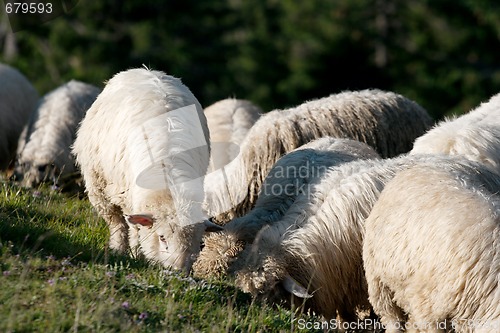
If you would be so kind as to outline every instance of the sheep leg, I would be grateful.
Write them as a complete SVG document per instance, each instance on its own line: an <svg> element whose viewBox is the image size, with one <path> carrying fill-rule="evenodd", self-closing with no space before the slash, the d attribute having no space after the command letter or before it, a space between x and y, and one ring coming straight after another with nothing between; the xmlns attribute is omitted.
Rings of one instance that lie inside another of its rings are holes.
<svg viewBox="0 0 500 333"><path fill-rule="evenodd" d="M372 277L368 284L369 296L373 309L380 317L380 319L385 328L387 333L396 333L403 332L403 326L400 322L404 321L405 316L403 312L393 301L393 292L376 277Z"/></svg>
<svg viewBox="0 0 500 333"><path fill-rule="evenodd" d="M128 245L130 249L131 256L136 259L141 257L140 243L139 228L136 226L131 225L127 222L128 228Z"/></svg>
<svg viewBox="0 0 500 333"><path fill-rule="evenodd" d="M101 186L87 186L87 192L89 200L103 218L107 224L109 229L110 235L109 248L124 254L129 250L128 234L128 226L123 215L121 208L111 203L110 203L103 190L106 185L103 181L98 172L92 172L87 175L88 178L84 180L88 184L98 184Z"/></svg>
<svg viewBox="0 0 500 333"><path fill-rule="evenodd" d="M109 228L110 233L110 237L109 244L110 249L115 250L121 253L125 253L129 250L128 233L128 226L126 222L121 213L121 211L117 206L113 206L113 210L119 210L120 213L117 214L116 212L108 215L104 215Z"/></svg>

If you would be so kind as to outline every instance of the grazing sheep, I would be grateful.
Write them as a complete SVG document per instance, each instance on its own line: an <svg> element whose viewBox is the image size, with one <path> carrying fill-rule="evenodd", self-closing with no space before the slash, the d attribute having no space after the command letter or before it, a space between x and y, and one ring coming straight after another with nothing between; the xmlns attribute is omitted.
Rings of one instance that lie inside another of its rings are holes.
<svg viewBox="0 0 500 333"><path fill-rule="evenodd" d="M221 223L225 223L248 212L253 206L265 177L274 164L281 156L306 143L319 137L328 136L353 139L366 143L374 148L382 157L390 157L409 151L414 140L431 126L432 122L427 112L414 102L400 95L394 93L377 90L365 90L354 92L345 92L305 103L297 107L286 110L276 110L261 116L248 133L241 146L241 152L234 160L223 168L206 176L205 183L206 194L204 206L209 216L213 217Z"/></svg>
<svg viewBox="0 0 500 333"><path fill-rule="evenodd" d="M420 154L429 153L433 154L462 155L468 159L482 163L500 172L500 94L497 94L488 101L468 113L457 118L446 119L437 125L415 141L411 154Z"/></svg>
<svg viewBox="0 0 500 333"><path fill-rule="evenodd" d="M333 318L337 316L346 321L355 320L359 311L364 311L370 308L362 264L362 249L364 229L364 223L385 185L399 172L415 165L436 165L440 168L454 170L459 165L469 163L473 166L480 166L468 160L444 156L419 156L415 155L383 160L354 161L329 170L311 189L310 194L299 196L280 221L275 222L267 228L263 228L253 244L245 249L228 270L236 275L236 283L243 291L258 295L284 291L282 288L300 297L308 297L307 306L328 318Z"/></svg>
<svg viewBox="0 0 500 333"><path fill-rule="evenodd" d="M386 186L365 224L366 228L363 255L370 301L388 332L402 332L405 326L414 331L431 332L443 332L452 328L457 332L500 332L500 176L479 165L466 165L450 170L444 170L439 166L426 166L415 167L400 173Z"/></svg>
<svg viewBox="0 0 500 333"><path fill-rule="evenodd" d="M24 141L20 145L14 173L15 180L21 181L24 186L34 187L44 181L48 181L58 185L59 179L71 175L76 172L74 159L70 150L76 136L77 127L88 109L92 104L101 90L94 86L81 82L72 80L47 94L41 100L36 111L32 113L24 137Z"/></svg>
<svg viewBox="0 0 500 333"><path fill-rule="evenodd" d="M73 151L83 176L90 201L107 223L110 230L110 248L126 252L132 246L140 245L139 251L149 258L160 262L164 265L189 271L192 261L192 255L198 253L203 233L209 222L201 223L205 218L201 208L204 192L201 178L206 172L209 161L209 134L202 108L190 90L177 79L162 72L139 68L120 72L110 79L83 119L75 141ZM129 232L128 222L134 226Z"/></svg>
<svg viewBox="0 0 500 333"><path fill-rule="evenodd" d="M262 110L250 101L238 99L229 98L217 102L205 108L204 112L206 117L211 139L211 156L209 172L219 169L234 159L239 154L239 148L247 133L260 116Z"/></svg>
<svg viewBox="0 0 500 333"><path fill-rule="evenodd" d="M245 244L251 244L261 228L270 225L282 218L298 196L308 193L310 183L322 177L329 168L358 159L379 158L378 154L366 144L354 140L325 137L313 141L298 148L279 159L269 173L264 182L255 206L247 215L233 220L224 226L224 231L219 233L212 233L205 236L205 245L193 267L194 274L201 277L219 277L225 275L229 266L244 248ZM284 226L279 232L283 233L288 226Z"/></svg>
<svg viewBox="0 0 500 333"><path fill-rule="evenodd" d="M22 131L27 122L30 115L35 109L38 98L38 93L29 81L17 70L5 64L0 64L0 165L0 171L5 171L11 166L14 161L19 138Z"/></svg>

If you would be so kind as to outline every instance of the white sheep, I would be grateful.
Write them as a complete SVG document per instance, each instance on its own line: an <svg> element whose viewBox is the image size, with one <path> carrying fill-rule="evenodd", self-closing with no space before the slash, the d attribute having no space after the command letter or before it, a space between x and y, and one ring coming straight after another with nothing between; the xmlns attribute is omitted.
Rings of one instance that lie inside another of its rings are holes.
<svg viewBox="0 0 500 333"><path fill-rule="evenodd" d="M461 155L467 158L484 164L500 172L500 93L491 98L488 102L484 103L467 113L459 117L446 119L437 125L415 141L411 154L436 154Z"/></svg>
<svg viewBox="0 0 500 333"><path fill-rule="evenodd" d="M192 255L199 252L202 234L209 222L201 223L206 217L201 208L204 192L201 178L206 172L209 161L209 134L202 108L190 90L178 79L161 72L140 68L120 72L108 81L104 89L88 111L82 122L75 141L73 151L83 176L90 201L107 223L110 230L110 248L121 251L127 251L130 245L139 249L146 257L160 262L166 266L189 270L192 262ZM128 222L134 226L129 232Z"/></svg>
<svg viewBox="0 0 500 333"><path fill-rule="evenodd" d="M264 179L274 164L281 156L306 143L319 137L328 136L353 139L366 143L374 148L383 157L395 156L410 150L414 140L431 126L432 122L427 112L414 102L398 94L376 90L362 90L364 91L345 92L305 103L297 107L285 110L276 110L261 116L248 133L241 146L241 152L234 160L223 168L208 174L205 180L206 196L204 206L208 214L223 223L245 214L253 207Z"/></svg>
<svg viewBox="0 0 500 333"><path fill-rule="evenodd" d="M329 168L358 159L380 158L378 154L372 148L365 144L355 140L325 137L313 141L298 148L279 159L270 171L264 182L255 206L247 215L233 220L224 226L224 231L219 233L212 233L205 236L204 242L205 246L193 266L194 274L201 277L219 277L226 274L228 268L247 244L251 244L258 233L265 225L272 225L281 219L294 203L298 196L307 194L311 183L322 177ZM278 232L284 233L285 229Z"/></svg>
<svg viewBox="0 0 500 333"><path fill-rule="evenodd" d="M36 90L23 74L17 70L5 64L0 64L0 159L0 171L4 171L13 165L20 135L29 118L30 114L35 110L38 99L38 94Z"/></svg>
<svg viewBox="0 0 500 333"><path fill-rule="evenodd" d="M364 223L385 185L399 172L417 164L436 165L444 169L453 169L457 163L475 163L466 160L445 156L421 155L408 155L386 160L355 161L341 165L328 171L311 189L307 196L303 195L299 196L280 221L275 222L267 228L263 228L252 246L248 246L227 270L236 276L236 283L243 291L258 295L272 293L283 288L297 296L308 298L307 305L329 319L337 316L346 321L355 320L358 314L370 309L362 264L362 249L364 230Z"/></svg>
<svg viewBox="0 0 500 333"><path fill-rule="evenodd" d="M74 158L71 153L71 147L76 137L77 127L101 90L95 86L81 82L72 80L50 92L41 99L35 112L32 113L24 134L24 142L20 142L14 175L15 179L21 181L24 186L34 187L46 180L58 185L59 180L76 172Z"/></svg>
<svg viewBox="0 0 500 333"><path fill-rule="evenodd" d="M407 331L442 332L452 329L456 332L500 332L500 176L479 165L463 165L448 171L438 166L427 165L414 167L398 174L385 188L365 224L366 228L363 250L363 257L370 301L388 332L403 332L406 326Z"/></svg>
<svg viewBox="0 0 500 333"><path fill-rule="evenodd" d="M219 169L230 162L238 155L240 146L249 130L258 119L263 112L258 106L247 100L229 98L217 102L205 108L204 111L206 117L211 139L211 157L210 161L209 172Z"/></svg>

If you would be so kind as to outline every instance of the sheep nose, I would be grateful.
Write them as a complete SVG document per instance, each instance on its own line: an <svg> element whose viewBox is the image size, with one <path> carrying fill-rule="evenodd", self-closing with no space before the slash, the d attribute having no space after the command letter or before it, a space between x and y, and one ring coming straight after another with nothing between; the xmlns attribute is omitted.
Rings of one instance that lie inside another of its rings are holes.
<svg viewBox="0 0 500 333"><path fill-rule="evenodd" d="M46 171L44 170L46 170L48 165L46 164L42 165L40 165L37 167L38 171L42 173Z"/></svg>

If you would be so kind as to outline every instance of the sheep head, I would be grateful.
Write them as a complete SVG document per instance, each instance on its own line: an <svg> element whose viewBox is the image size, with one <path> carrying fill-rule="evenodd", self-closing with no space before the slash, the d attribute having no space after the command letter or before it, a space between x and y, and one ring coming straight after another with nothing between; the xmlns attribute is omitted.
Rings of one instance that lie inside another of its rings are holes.
<svg viewBox="0 0 500 333"><path fill-rule="evenodd" d="M221 230L221 227L207 220L194 224L185 226L181 226L174 222L156 218L150 214L134 214L124 216L127 223L138 231L138 242L141 250L147 258L160 263L164 266L182 270L189 272L195 258L200 251L201 241L204 232Z"/></svg>
<svg viewBox="0 0 500 333"><path fill-rule="evenodd" d="M291 268L289 255L282 249L273 245L275 243L266 243L261 237L257 237L253 244L246 247L239 256L229 268L230 273L235 275L235 284L243 291L249 293L256 297L261 297L270 298L278 300L287 300L291 294L300 299L307 300L313 296L307 288L299 282L293 278L289 270Z"/></svg>
<svg viewBox="0 0 500 333"><path fill-rule="evenodd" d="M58 178L62 171L55 163L48 162L44 163L39 163L23 162L16 164L13 175L11 176L11 180L20 182L24 186L33 188L43 183L52 183L53 185L57 185Z"/></svg>
<svg viewBox="0 0 500 333"><path fill-rule="evenodd" d="M212 277L217 277L219 278L225 276L229 268L240 253L244 249L245 243L232 234L230 233L218 232L207 234L204 238L204 247L193 266L194 274L199 277L203 278Z"/></svg>

